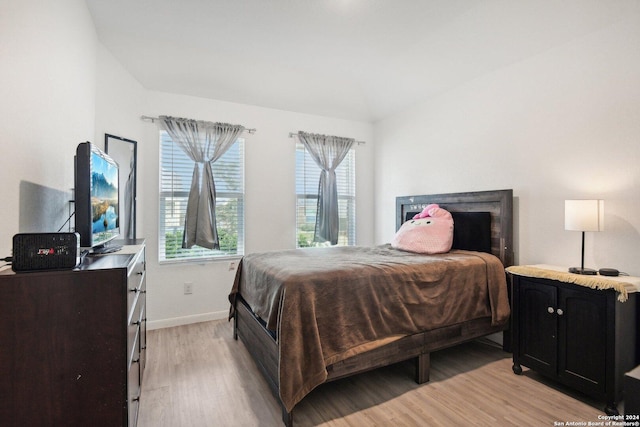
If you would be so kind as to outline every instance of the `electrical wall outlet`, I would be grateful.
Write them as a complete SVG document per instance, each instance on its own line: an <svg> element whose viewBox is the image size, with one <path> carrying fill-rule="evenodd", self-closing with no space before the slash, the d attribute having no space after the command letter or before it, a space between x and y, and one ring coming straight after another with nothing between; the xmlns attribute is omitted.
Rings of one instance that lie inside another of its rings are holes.
<svg viewBox="0 0 640 427"><path fill-rule="evenodd" d="M230 261L232 262L229 262L228 270L231 271L235 270L236 266L236 262L234 261Z"/></svg>
<svg viewBox="0 0 640 427"><path fill-rule="evenodd" d="M192 294L193 292L193 283L189 282L185 283L184 284L184 294L187 295Z"/></svg>

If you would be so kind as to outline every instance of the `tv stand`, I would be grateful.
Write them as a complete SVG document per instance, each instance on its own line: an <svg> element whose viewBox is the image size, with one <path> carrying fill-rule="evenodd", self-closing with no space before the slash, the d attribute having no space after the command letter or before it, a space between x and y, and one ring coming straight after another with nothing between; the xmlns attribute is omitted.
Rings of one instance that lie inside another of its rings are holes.
<svg viewBox="0 0 640 427"><path fill-rule="evenodd" d="M144 240L138 240L136 245L125 245L120 253L86 257L75 269L16 273L10 270L0 271L0 424L10 427L35 426L135 427L141 395L141 388L146 358L146 291L145 249Z"/></svg>
<svg viewBox="0 0 640 427"><path fill-rule="evenodd" d="M119 251L122 249L122 245L110 244L109 245L105 244L100 246L95 247L91 250L91 254L94 255L101 255L105 254L112 253Z"/></svg>

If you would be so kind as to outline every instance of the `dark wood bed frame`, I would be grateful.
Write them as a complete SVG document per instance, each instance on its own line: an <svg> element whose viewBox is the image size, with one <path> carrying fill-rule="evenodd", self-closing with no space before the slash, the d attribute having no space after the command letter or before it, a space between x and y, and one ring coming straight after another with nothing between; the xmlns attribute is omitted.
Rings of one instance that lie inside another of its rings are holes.
<svg viewBox="0 0 640 427"><path fill-rule="evenodd" d="M508 325L492 326L490 318L482 318L454 325L410 335L386 345L331 365L327 367L328 376L327 382L410 359L415 359L416 370L415 379L417 383L427 382L429 378L431 352L494 333L504 331ZM512 190L488 191L399 197L396 200L396 230L400 227L409 212L419 212L428 204L435 203L452 212L491 212L491 252L501 259L505 268L513 264L513 199ZM293 426L293 412L287 412L279 398L278 343L257 319L241 297L238 300L234 318L234 339L240 337L267 381L273 393L281 404L284 425ZM508 338L505 333L503 345L507 346Z"/></svg>

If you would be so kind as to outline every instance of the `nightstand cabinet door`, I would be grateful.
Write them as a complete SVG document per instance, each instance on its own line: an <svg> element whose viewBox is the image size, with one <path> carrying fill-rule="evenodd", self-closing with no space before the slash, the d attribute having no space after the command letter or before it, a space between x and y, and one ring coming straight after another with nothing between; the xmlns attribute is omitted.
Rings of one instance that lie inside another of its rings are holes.
<svg viewBox="0 0 640 427"><path fill-rule="evenodd" d="M590 394L604 394L606 390L607 356L607 328L608 320L607 299L607 292L598 291L586 292L582 290L564 289L559 289L559 307L564 313L558 317L559 337L563 345L559 345L558 375L568 385L579 389Z"/></svg>
<svg viewBox="0 0 640 427"><path fill-rule="evenodd" d="M551 374L555 375L557 369L558 333L556 308L557 304L557 287L532 283L523 280L519 286L520 296L520 311L519 324L520 338L519 355L521 363L534 369L541 373Z"/></svg>

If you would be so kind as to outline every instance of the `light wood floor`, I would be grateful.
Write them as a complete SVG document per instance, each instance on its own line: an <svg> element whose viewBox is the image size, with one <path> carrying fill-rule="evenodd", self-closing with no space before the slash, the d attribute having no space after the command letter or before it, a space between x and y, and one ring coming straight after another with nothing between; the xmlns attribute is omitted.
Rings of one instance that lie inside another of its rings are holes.
<svg viewBox="0 0 640 427"><path fill-rule="evenodd" d="M475 341L431 354L431 381L420 386L413 381L413 365L409 363L398 364L320 386L295 407L294 426L451 426L464 425L487 426L553 426L555 422L597 421L604 405L551 383L526 368L521 377L512 373L510 355L488 342ZM142 427L261 426L282 426L280 408L241 341L233 341L232 324L222 320L148 331L148 359L144 376L138 425Z"/></svg>

